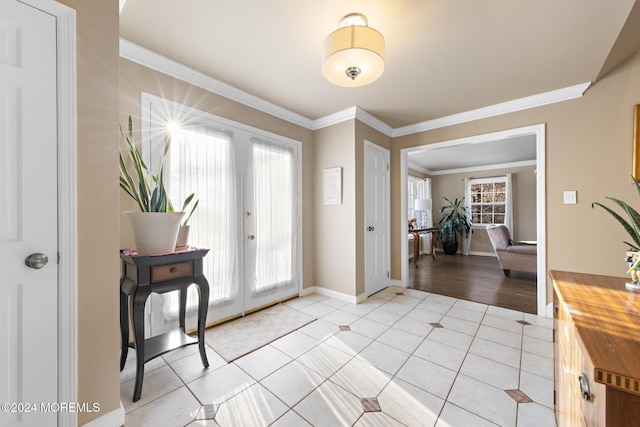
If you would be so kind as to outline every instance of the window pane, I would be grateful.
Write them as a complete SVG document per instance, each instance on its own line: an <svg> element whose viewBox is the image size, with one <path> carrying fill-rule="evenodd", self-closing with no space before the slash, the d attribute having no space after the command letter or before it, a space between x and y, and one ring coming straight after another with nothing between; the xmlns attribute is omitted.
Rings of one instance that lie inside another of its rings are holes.
<svg viewBox="0 0 640 427"><path fill-rule="evenodd" d="M489 224L493 223L492 219L492 215L490 214L483 214L482 217L482 224Z"/></svg>
<svg viewBox="0 0 640 427"><path fill-rule="evenodd" d="M504 224L505 216L502 214L496 214L494 217L494 223L499 224Z"/></svg>
<svg viewBox="0 0 640 427"><path fill-rule="evenodd" d="M479 214L473 214L472 217L472 222L477 224L481 223L481 215Z"/></svg>
<svg viewBox="0 0 640 427"><path fill-rule="evenodd" d="M495 206L494 204L494 209L496 213L500 213L504 214L505 212L506 206L504 205L500 205L496 204Z"/></svg>

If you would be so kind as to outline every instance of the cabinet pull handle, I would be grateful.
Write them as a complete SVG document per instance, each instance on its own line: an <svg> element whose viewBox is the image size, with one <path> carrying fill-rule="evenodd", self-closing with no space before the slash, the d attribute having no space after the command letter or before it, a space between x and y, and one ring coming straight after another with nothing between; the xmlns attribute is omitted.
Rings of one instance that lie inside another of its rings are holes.
<svg viewBox="0 0 640 427"><path fill-rule="evenodd" d="M170 270L171 273L175 273L177 272L177 268L175 267L171 267Z"/></svg>
<svg viewBox="0 0 640 427"><path fill-rule="evenodd" d="M579 383L580 387L581 396L583 400L587 401L587 402L591 400L591 396L587 377L585 373L582 373L578 378Z"/></svg>

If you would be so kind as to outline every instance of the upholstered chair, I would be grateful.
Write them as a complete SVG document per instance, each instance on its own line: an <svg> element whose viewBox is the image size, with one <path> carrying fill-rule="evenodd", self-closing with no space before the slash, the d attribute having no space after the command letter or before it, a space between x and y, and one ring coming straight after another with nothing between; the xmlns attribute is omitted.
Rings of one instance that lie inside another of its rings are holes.
<svg viewBox="0 0 640 427"><path fill-rule="evenodd" d="M511 270L536 273L537 269L537 245L529 243L515 242L511 240L509 231L507 227L503 225L489 225L486 229L498 259L500 265L505 275L508 276Z"/></svg>

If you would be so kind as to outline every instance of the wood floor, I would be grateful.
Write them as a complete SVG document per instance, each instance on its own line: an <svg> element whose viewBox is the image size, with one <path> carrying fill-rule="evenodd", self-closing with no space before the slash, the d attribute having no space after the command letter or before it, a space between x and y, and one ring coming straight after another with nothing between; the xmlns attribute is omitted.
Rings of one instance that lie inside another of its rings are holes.
<svg viewBox="0 0 640 427"><path fill-rule="evenodd" d="M536 274L511 271L511 277L505 277L496 258L481 256L446 255L442 253L438 253L434 261L427 255L420 255L418 262L418 269L414 267L412 258L408 263L408 276L407 287L467 300L535 314L537 310L537 293Z"/></svg>

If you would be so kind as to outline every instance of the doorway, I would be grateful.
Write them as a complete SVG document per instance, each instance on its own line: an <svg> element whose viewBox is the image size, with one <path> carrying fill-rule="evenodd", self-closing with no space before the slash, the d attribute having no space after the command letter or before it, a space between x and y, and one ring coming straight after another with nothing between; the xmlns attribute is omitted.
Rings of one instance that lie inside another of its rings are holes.
<svg viewBox="0 0 640 427"><path fill-rule="evenodd" d="M426 146L401 149L401 176L402 182L407 182L409 165L408 154L428 147L432 149L441 149L449 147L462 147L479 146L493 142L517 137L530 135L535 137L536 162L535 160L536 176L536 234L538 245L536 297L538 315L546 316L546 240L545 195L545 124L530 126L502 131L430 144ZM406 283L408 273L407 252L407 245L404 240L401 245L402 261L402 281ZM406 185L403 185L401 191L401 218L407 218L407 194ZM401 224L401 238L406 239L406 221Z"/></svg>

